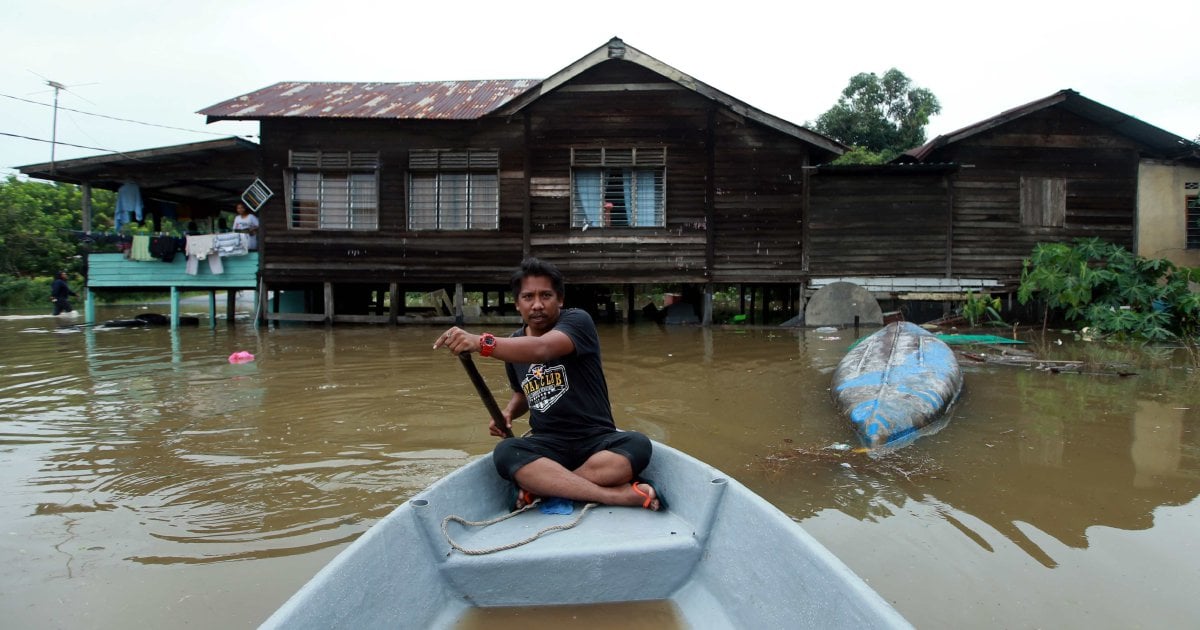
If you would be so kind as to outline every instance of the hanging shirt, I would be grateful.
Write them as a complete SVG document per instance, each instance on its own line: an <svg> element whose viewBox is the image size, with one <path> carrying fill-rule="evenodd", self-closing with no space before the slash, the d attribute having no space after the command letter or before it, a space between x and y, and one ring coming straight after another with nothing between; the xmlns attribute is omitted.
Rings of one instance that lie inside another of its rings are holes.
<svg viewBox="0 0 1200 630"><path fill-rule="evenodd" d="M132 220L142 221L143 215L143 204L138 185L132 182L125 182L118 191L114 216L115 231L119 231L122 225Z"/></svg>
<svg viewBox="0 0 1200 630"><path fill-rule="evenodd" d="M198 259L203 259L214 252L214 235L190 235L186 237L185 253L190 257L194 257Z"/></svg>

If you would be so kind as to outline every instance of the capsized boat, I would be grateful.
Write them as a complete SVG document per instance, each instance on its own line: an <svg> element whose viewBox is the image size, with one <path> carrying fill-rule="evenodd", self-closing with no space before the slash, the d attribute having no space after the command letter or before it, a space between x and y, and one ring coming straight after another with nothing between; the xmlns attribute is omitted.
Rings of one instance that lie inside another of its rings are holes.
<svg viewBox="0 0 1200 630"><path fill-rule="evenodd" d="M871 448L900 445L919 436L922 429L934 427L961 392L963 381L962 373L954 353L947 344L928 331L910 322L901 321L890 323L853 346L838 364L833 376L832 391L838 410L849 419L863 444Z"/></svg>
<svg viewBox="0 0 1200 630"><path fill-rule="evenodd" d="M475 607L533 607L666 600L685 628L910 628L907 622L892 606L790 518L736 481L692 457L656 441L652 461L643 474L669 503L668 510L657 512L634 507L588 506L575 502L573 515L546 513L536 508L482 528L445 520L452 515L481 523L510 513L511 485L496 474L490 455L475 460L428 487L374 525L318 573L263 624L263 628L454 628ZM510 546L545 530L545 534L522 546ZM570 529L546 530L576 521Z"/></svg>

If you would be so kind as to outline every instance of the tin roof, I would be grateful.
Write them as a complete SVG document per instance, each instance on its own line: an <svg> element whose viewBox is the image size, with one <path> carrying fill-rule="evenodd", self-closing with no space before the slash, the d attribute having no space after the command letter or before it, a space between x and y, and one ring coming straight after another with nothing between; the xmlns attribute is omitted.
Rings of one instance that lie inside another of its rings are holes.
<svg viewBox="0 0 1200 630"><path fill-rule="evenodd" d="M229 119L254 120L279 117L310 117L467 120L479 118L491 112L538 83L538 79L490 80L389 83L323 82L282 82L202 109L197 113L207 116L210 122Z"/></svg>
<svg viewBox="0 0 1200 630"><path fill-rule="evenodd" d="M231 206L255 179L259 144L235 137L231 137L185 144L28 165L18 167L21 174L40 179L78 184L89 183L92 187L115 191L126 181L137 181L144 196L168 200L196 201Z"/></svg>
<svg viewBox="0 0 1200 630"><path fill-rule="evenodd" d="M926 160L937 150L945 146L984 132L1048 107L1058 106L1139 142L1158 156L1171 159L1196 158L1200 145L1187 139L1173 134L1085 97L1070 89L1063 89L1051 95L1011 109L948 134L938 136L924 145L908 150L894 161Z"/></svg>
<svg viewBox="0 0 1200 630"><path fill-rule="evenodd" d="M755 108L652 57L614 37L608 42L546 79L455 81L398 83L310 82L283 82L202 109L198 113L208 117L208 122L230 119L255 120L290 117L309 118L343 118L473 120L489 115L506 116L514 114L594 67L612 60L619 60L642 66L683 87L723 105L734 113L799 139L836 156L844 152L848 147L833 139Z"/></svg>

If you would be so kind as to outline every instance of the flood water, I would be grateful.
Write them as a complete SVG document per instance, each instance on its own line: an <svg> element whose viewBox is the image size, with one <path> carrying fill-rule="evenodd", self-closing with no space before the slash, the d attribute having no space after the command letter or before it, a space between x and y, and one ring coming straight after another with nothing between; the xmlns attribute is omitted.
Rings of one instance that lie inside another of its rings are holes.
<svg viewBox="0 0 1200 630"><path fill-rule="evenodd" d="M457 360L430 347L441 327L285 327L257 330L246 321L180 329L101 329L38 314L0 313L0 602L4 627L148 627L247 628L258 624L340 550L407 497L494 445L486 430L487 415ZM832 371L856 336L853 331L663 327L601 325L601 341L617 425L645 433L720 468L789 514L920 628L1195 627L1200 619L1200 441L1200 372L1184 350L1132 354L1059 334L1029 336L1044 359L1129 363L1136 375L1072 374L964 361L965 389L944 429L882 459L822 449L853 440L848 424L836 416L828 391ZM499 361L476 361L502 402L506 385ZM134 316L134 307L103 307L98 319ZM252 363L230 365L228 355L241 349L257 355Z"/></svg>

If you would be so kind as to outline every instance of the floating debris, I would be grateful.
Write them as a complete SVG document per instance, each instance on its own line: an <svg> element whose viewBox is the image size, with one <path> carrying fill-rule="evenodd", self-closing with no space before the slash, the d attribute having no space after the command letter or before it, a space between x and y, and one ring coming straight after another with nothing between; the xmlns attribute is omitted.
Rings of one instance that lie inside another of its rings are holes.
<svg viewBox="0 0 1200 630"><path fill-rule="evenodd" d="M821 448L788 447L763 458L762 467L769 472L781 473L795 466L810 464L833 464L840 468L851 468L867 473L902 477L910 482L919 479L942 479L944 469L931 458L914 454L905 449L880 455L862 447L855 447L842 443L835 443Z"/></svg>

